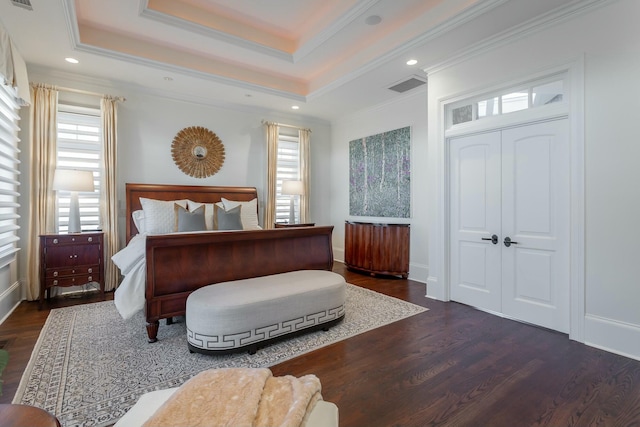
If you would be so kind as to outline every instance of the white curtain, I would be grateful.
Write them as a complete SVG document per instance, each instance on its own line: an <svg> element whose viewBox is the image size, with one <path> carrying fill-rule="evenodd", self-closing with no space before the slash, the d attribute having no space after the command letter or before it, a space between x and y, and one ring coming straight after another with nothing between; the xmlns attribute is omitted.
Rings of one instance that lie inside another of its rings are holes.
<svg viewBox="0 0 640 427"><path fill-rule="evenodd" d="M35 300L39 298L40 288L40 274L39 235L56 232L55 225L55 195L51 189L56 162L57 120L58 91L53 87L45 85L33 85L32 90L32 104L30 112L30 144L31 148L30 163L31 167L30 182L29 236L27 250L27 300Z"/></svg>
<svg viewBox="0 0 640 427"><path fill-rule="evenodd" d="M117 178L116 174L117 142L117 106L118 98L106 96L101 99L103 151L101 198L100 204L101 216L101 223L104 234L104 291L112 291L117 287L119 279L119 271L110 258L119 250L118 216L117 207Z"/></svg>
<svg viewBox="0 0 640 427"><path fill-rule="evenodd" d="M276 218L276 187L278 146L279 134L279 126L275 123L266 123L267 155L267 187L266 202L264 220L264 228L273 228Z"/></svg>
<svg viewBox="0 0 640 427"><path fill-rule="evenodd" d="M299 129L300 159L300 180L302 181L304 189L304 194L300 196L300 223L309 223L310 222L310 143L310 137L311 131L308 129Z"/></svg>

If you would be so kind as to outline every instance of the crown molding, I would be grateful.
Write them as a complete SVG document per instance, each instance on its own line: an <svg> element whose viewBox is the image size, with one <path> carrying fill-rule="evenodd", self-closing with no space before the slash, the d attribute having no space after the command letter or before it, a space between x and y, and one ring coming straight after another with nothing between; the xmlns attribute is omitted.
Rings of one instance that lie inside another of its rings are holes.
<svg viewBox="0 0 640 427"><path fill-rule="evenodd" d="M370 8L376 4L381 0L361 0L346 13L342 15L330 25L310 39L296 50L293 55L294 64L310 54L336 35L340 31L359 17Z"/></svg>
<svg viewBox="0 0 640 427"><path fill-rule="evenodd" d="M521 39L559 24L570 20L618 0L575 0L567 4L559 7L551 11L481 41L448 56L446 60L429 67L424 68L423 71L428 75L432 75L463 62L474 56L483 54L505 45L511 44L515 40Z"/></svg>
<svg viewBox="0 0 640 427"><path fill-rule="evenodd" d="M29 65L30 73L35 76L44 76L52 80L41 83L55 84L51 81L61 80L66 81L65 85L73 84L87 90L92 90L131 98L133 93L138 95L155 97L209 107L226 109L244 113L277 117L291 121L310 123L314 123L325 126L330 125L330 121L317 117L297 113L289 115L285 112L272 110L268 108L227 102L218 98L190 95L165 89L156 89L115 80L108 80L81 75L58 69L54 69L37 65Z"/></svg>
<svg viewBox="0 0 640 427"><path fill-rule="evenodd" d="M317 90L310 93L307 97L310 101L335 90L341 86L359 77L380 67L393 59L401 56L408 52L449 32L468 22L472 21L481 15L509 1L510 0L487 0L479 4L477 3L457 15L434 27L428 31L403 44L397 48L379 57L353 72L346 74Z"/></svg>
<svg viewBox="0 0 640 427"><path fill-rule="evenodd" d="M144 0L141 5L140 16L155 21L179 28L227 43L237 47L254 51L278 59L293 63L294 61L294 56L284 51L277 49L248 40L199 24L195 23L170 15L147 8L148 2Z"/></svg>

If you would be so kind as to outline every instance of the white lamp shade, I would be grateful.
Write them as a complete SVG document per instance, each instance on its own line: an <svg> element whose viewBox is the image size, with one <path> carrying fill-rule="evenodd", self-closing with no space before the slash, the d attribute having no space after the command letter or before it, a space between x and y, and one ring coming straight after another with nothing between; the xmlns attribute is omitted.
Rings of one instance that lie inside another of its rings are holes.
<svg viewBox="0 0 640 427"><path fill-rule="evenodd" d="M304 187L302 181L298 180L291 180L287 181L283 181L282 186L281 194L286 195L300 195L304 194Z"/></svg>
<svg viewBox="0 0 640 427"><path fill-rule="evenodd" d="M90 171L63 169L56 169L55 171L52 188L54 190L59 190L77 192L91 192L95 191L93 173Z"/></svg>

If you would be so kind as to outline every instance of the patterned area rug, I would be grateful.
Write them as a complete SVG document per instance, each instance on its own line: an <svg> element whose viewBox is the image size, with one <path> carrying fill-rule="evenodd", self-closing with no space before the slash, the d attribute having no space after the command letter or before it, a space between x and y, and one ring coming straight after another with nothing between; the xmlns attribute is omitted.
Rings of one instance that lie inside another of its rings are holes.
<svg viewBox="0 0 640 427"><path fill-rule="evenodd" d="M320 331L281 341L261 349L253 356L245 352L231 355L215 356L189 353L186 342L186 330L184 321L166 327L163 321L159 329L157 344L148 344L144 318L142 312L127 321L122 320L112 301L108 301L52 310L40 335L13 402L40 407L56 415L63 426L102 426L114 424L137 400L144 392L178 386L197 373L207 369L229 367L268 367L330 344L422 312L428 309L388 296L349 284L347 288L344 321L326 332Z"/></svg>

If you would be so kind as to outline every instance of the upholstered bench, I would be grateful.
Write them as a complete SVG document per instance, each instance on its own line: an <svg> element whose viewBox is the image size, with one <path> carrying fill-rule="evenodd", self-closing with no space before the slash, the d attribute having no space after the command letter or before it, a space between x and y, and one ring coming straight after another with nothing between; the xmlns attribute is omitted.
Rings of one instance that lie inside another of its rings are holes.
<svg viewBox="0 0 640 427"><path fill-rule="evenodd" d="M210 353L231 352L247 350L253 355L259 346L288 335L319 329L327 329L344 318L344 308L346 284L342 276L331 271L317 270L303 270L285 273L213 284L199 289L189 295L186 305L186 321L188 346L191 352Z"/></svg>

